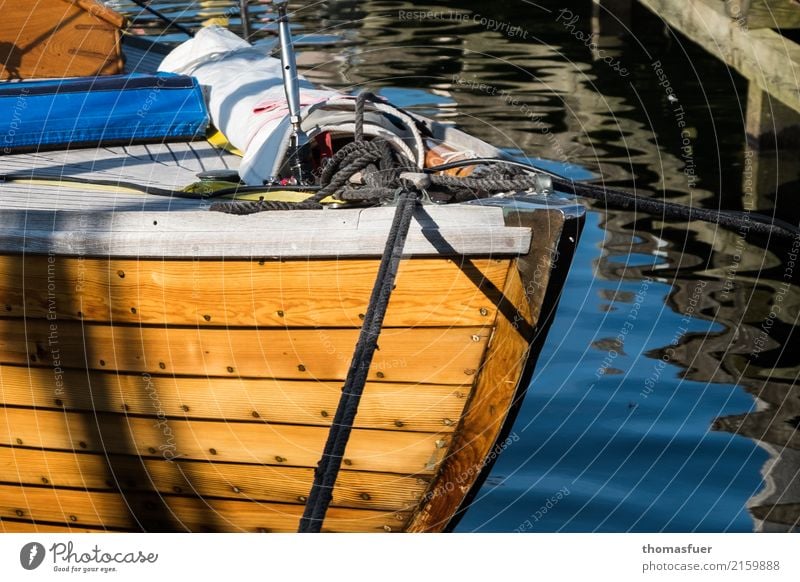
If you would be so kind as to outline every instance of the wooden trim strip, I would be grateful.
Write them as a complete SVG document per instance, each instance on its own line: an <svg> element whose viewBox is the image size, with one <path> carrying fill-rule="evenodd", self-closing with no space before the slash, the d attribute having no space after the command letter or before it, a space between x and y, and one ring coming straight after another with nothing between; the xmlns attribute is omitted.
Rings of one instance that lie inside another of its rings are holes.
<svg viewBox="0 0 800 582"><path fill-rule="evenodd" d="M126 17L101 3L95 0L66 0L69 2L78 6L92 15L111 24L117 29L123 28L127 25L127 21Z"/></svg>
<svg viewBox="0 0 800 582"><path fill-rule="evenodd" d="M0 410L0 445L22 446L43 449L137 455L153 458L198 460L303 467L315 467L318 461L328 432L328 428L260 423L236 423L143 418L97 413L82 413L6 408ZM405 475L432 474L445 452L450 439L447 434L354 429L346 453L345 469L394 473Z"/></svg>
<svg viewBox="0 0 800 582"><path fill-rule="evenodd" d="M78 526L99 526L149 531L265 532L295 532L303 510L303 505L263 503L244 501L205 499L154 494L127 494L123 496L117 493L76 491L43 487L0 485L0 518L25 519ZM344 508L330 508L322 531L347 532L374 532L401 531L408 518L408 513Z"/></svg>
<svg viewBox="0 0 800 582"><path fill-rule="evenodd" d="M6 406L52 408L74 411L114 412L182 419L208 419L330 426L341 392L342 384L327 382L152 376L148 378L135 374L117 374L104 372L64 371L58 383L52 369L0 365L0 403ZM368 382L354 425L359 428L430 432L451 432L460 417L471 386Z"/></svg>
<svg viewBox="0 0 800 582"><path fill-rule="evenodd" d="M340 380L345 378L358 333L357 329L313 329L291 330L239 328L235 329L206 329L116 326L63 321L32 320L22 325L16 320L0 320L0 363L48 367L57 375L67 368L196 376L272 378L310 380ZM384 329L379 338L379 349L372 364L369 380L462 385L472 379L482 356L490 331L488 327Z"/></svg>
<svg viewBox="0 0 800 582"><path fill-rule="evenodd" d="M87 257L194 258L288 258L377 257L382 255L388 231L388 221L392 208L375 209L267 212L246 216L198 211L172 212L97 212L93 213L22 210L0 210L0 254L50 254ZM463 255L484 256L525 254L531 245L530 229L503 226L501 209L475 206L455 209L432 207L426 212L437 219L432 222L421 212L412 224L404 253L417 256Z"/></svg>
<svg viewBox="0 0 800 582"><path fill-rule="evenodd" d="M61 488L150 492L157 491L163 494L188 494L208 497L286 503L304 503L313 479L313 468L307 468L184 461L169 462L165 460L113 455L49 451L12 447L0 447L0 481L8 483L51 486ZM425 479L394 474L345 470L341 472L333 496L333 506L393 511L410 509L418 503L428 485Z"/></svg>
<svg viewBox="0 0 800 582"><path fill-rule="evenodd" d="M72 527L67 524L62 525L47 523L37 523L28 521L13 519L5 519L0 516L0 532L3 533L111 533L103 527L93 528L77 526Z"/></svg>
<svg viewBox="0 0 800 582"><path fill-rule="evenodd" d="M290 235L268 231L254 232L243 226L241 232L203 233L126 233L111 231L104 233L29 231L22 233L0 233L0 253L48 254L95 257L184 258L244 258L263 257L286 258L379 257L385 248L386 232L377 228L370 231L299 231ZM446 242L450 253L443 253L443 248L423 231L410 232L404 249L408 254L418 256L440 256L447 254L491 256L516 255L526 252L530 244L530 231L513 227L491 230L466 227L462 229L438 230L435 238Z"/></svg>

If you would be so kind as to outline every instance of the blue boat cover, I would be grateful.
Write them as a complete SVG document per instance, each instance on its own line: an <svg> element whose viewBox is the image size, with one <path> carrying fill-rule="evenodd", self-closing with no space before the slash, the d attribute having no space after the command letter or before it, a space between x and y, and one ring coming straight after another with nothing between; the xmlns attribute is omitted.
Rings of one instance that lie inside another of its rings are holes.
<svg viewBox="0 0 800 582"><path fill-rule="evenodd" d="M0 151L6 154L33 150L170 141L187 141L203 137L208 126L209 118L201 88L193 77L168 73L159 73L154 75L137 74L8 83L0 83Z"/></svg>

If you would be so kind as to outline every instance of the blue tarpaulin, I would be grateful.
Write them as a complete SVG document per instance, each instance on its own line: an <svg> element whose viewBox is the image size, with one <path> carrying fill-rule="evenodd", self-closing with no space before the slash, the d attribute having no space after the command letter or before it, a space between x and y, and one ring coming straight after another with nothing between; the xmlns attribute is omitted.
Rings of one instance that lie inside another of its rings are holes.
<svg viewBox="0 0 800 582"><path fill-rule="evenodd" d="M9 83L0 83L0 150L4 153L42 149L59 149L149 142L186 141L203 137L210 121L201 89L196 79L181 75L160 73L153 75L138 74Z"/></svg>

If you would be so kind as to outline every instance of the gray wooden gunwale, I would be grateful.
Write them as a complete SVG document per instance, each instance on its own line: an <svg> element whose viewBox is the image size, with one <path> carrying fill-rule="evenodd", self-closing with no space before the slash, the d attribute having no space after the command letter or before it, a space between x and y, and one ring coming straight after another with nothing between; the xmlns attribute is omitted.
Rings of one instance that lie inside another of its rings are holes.
<svg viewBox="0 0 800 582"><path fill-rule="evenodd" d="M103 211L87 212L48 210L0 210L0 254L48 254L91 257L190 258L295 258L376 257L382 255L394 211L391 206L361 209L337 209L266 212L244 216L238 216L204 210L169 212L134 211L116 212ZM477 256L518 255L527 253L531 242L531 229L505 226L502 208L453 205L444 207L426 206L415 213L406 246L406 254L420 256L457 255Z"/></svg>

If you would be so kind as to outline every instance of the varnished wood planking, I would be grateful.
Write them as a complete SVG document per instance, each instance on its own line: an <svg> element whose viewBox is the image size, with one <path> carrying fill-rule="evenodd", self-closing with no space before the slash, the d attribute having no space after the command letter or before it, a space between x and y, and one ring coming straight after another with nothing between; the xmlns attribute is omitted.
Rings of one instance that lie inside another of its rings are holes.
<svg viewBox="0 0 800 582"><path fill-rule="evenodd" d="M212 261L109 260L37 256L0 256L0 315L34 318L80 319L103 322L217 326L360 327L378 268L378 260ZM419 259L402 261L385 322L386 327L484 325L494 320L495 307L480 287L501 287L507 273L509 260L477 259L469 261L469 273L463 272L460 259Z"/></svg>
<svg viewBox="0 0 800 582"><path fill-rule="evenodd" d="M236 423L154 419L90 413L71 413L26 409L0 408L0 444L61 450L131 454L160 458L178 458L306 467L316 467L328 432L328 428L260 423ZM444 454L449 440L446 434L355 429L346 452L345 469L408 474L431 473Z"/></svg>
<svg viewBox="0 0 800 582"><path fill-rule="evenodd" d="M90 533L105 532L104 528L91 528L78 526L72 527L66 524L62 525L56 525L44 523L36 523L28 521L18 520L12 520L0 518L0 533Z"/></svg>
<svg viewBox="0 0 800 582"><path fill-rule="evenodd" d="M15 447L0 447L0 482L99 490L121 489L125 491L157 491L164 494L192 494L197 496L288 503L304 503L313 479L313 469L307 468L180 461L97 454L48 451ZM406 510L417 505L427 485L426 479L393 474L344 470L340 473L333 496L333 506L388 510Z"/></svg>
<svg viewBox="0 0 800 582"><path fill-rule="evenodd" d="M487 351L487 357L481 368L476 384L457 429L446 457L426 494L423 502L410 521L408 532L437 532L445 528L478 478L489 456L499 453L492 450L509 412L528 353L530 343L518 331L513 321L504 316L502 307L498 315L497 326ZM525 317L529 317L525 292L518 271L512 267L503 293L507 301ZM533 320L529 319L527 324L534 324Z"/></svg>
<svg viewBox="0 0 800 582"><path fill-rule="evenodd" d="M41 487L0 485L0 518L19 518L84 526L101 525L105 527L139 529L145 527L150 530L257 532L261 531L286 532L296 531L303 509L303 505L263 503L246 501L203 499L189 497L129 494L124 497L117 493L79 491ZM379 532L401 531L408 518L407 512L388 512L362 509L330 508L322 531L352 532L359 531Z"/></svg>
<svg viewBox="0 0 800 582"><path fill-rule="evenodd" d="M336 380L345 378L358 333L357 329L280 330L276 329L207 329L113 326L75 322L38 320L32 321L0 320L0 363L69 367L114 371L161 373L199 376L256 377L313 380ZM431 328L383 329L368 379L402 382L418 382L462 385L475 374L491 328L462 327L447 329Z"/></svg>
<svg viewBox="0 0 800 582"><path fill-rule="evenodd" d="M110 8L103 3L96 0L68 0L80 7L90 14L105 21L116 28L124 28L128 22L126 17Z"/></svg>
<svg viewBox="0 0 800 582"><path fill-rule="evenodd" d="M57 382L53 369L0 365L0 404L71 410L91 410L189 419L193 418L253 421L258 418L265 422L330 426L341 392L342 384L327 382L224 378L192 378L177 376L149 376L100 372L64 371ZM464 407L471 386L368 382L355 422L355 427L428 432L452 431Z"/></svg>

